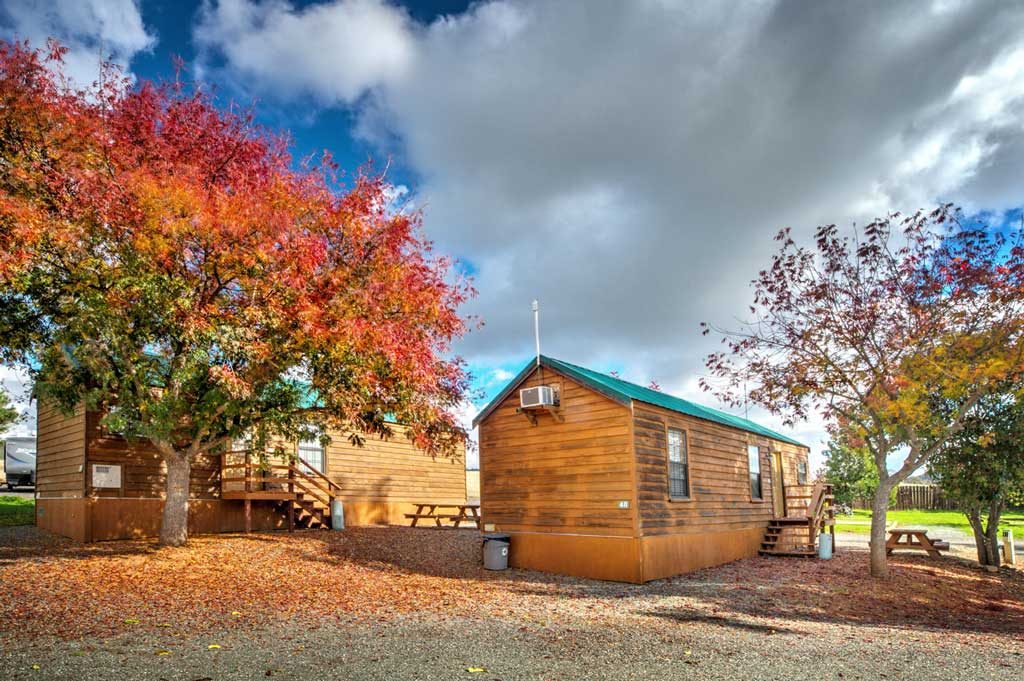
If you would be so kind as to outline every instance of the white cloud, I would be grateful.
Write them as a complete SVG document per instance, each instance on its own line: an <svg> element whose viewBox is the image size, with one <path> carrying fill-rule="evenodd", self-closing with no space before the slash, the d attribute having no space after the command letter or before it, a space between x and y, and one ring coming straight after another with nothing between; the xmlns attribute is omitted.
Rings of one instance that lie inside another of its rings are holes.
<svg viewBox="0 0 1024 681"><path fill-rule="evenodd" d="M350 102L360 97L367 89L402 76L414 58L412 23L404 12L379 0L346 0L314 5L301 9L284 0L253 2L246 0L220 0L204 4L195 29L195 41L205 52L204 61L210 62L219 57L226 61L234 77L256 91L288 96L311 95L324 103Z"/></svg>
<svg viewBox="0 0 1024 681"><path fill-rule="evenodd" d="M79 85L88 85L98 77L100 63L108 58L127 70L133 57L138 53L151 49L156 42L156 37L148 31L144 25L137 0L67 0L55 2L44 0L0 0L0 31L8 38L28 40L36 47L44 47L48 38L56 38L70 50L65 57L65 72Z"/></svg>
<svg viewBox="0 0 1024 681"><path fill-rule="evenodd" d="M507 365L531 355L530 299L541 298L544 353L584 364L614 364L707 403L707 395L689 394L713 341L698 335L702 319L728 327L751 299L747 282L766 264L775 230L788 225L807 236L818 223L846 224L892 210L911 211L946 199L997 211L1024 204L1024 76L1024 5L996 0L862 3L707 3L499 0L474 4L467 12L419 26L394 6L337 0L299 11L285 4L233 1L208 9L212 17L225 6L244 20L201 23L202 41L224 58L223 71L264 95L311 95L324 104L345 103L358 114L357 132L393 155L420 179L412 200L427 207L426 227L441 248L473 262L480 296L468 309L488 322L461 345L473 365ZM368 7L383 18L355 36L360 10ZM798 435L816 447L823 436L821 423L811 423ZM347 56L364 53L371 66Z"/></svg>

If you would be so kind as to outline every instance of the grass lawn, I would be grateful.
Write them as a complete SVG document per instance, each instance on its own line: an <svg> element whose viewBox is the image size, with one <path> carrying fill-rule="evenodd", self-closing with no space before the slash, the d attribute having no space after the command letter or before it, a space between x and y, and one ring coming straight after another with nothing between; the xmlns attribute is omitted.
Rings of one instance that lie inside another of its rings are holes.
<svg viewBox="0 0 1024 681"><path fill-rule="evenodd" d="M915 527L919 526L934 527L950 527L970 535L972 531L965 515L958 511L916 510L894 510L887 513L887 522L889 527ZM872 512L868 510L854 510L853 516L837 516L836 531L869 534ZM1016 536L1024 535L1024 512L1005 512L1000 525L1001 529L1013 529Z"/></svg>
<svg viewBox="0 0 1024 681"><path fill-rule="evenodd" d="M20 525L29 525L34 524L35 518L34 499L10 496L0 496L0 527Z"/></svg>

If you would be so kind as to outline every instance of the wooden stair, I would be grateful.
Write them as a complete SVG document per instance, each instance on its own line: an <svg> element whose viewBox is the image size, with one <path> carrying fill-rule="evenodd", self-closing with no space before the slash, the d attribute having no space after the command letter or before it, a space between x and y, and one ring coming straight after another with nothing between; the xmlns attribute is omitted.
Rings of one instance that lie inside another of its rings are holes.
<svg viewBox="0 0 1024 681"><path fill-rule="evenodd" d="M788 508L786 517L770 519L758 552L762 556L797 557L811 558L818 556L818 536L820 531L831 530L834 549L834 514L832 489L830 485L815 484L809 495L787 494L787 503L792 500L801 501L806 499L810 502L803 507L804 512L790 515ZM805 486L786 487L794 490Z"/></svg>
<svg viewBox="0 0 1024 681"><path fill-rule="evenodd" d="M290 504L294 524L296 528L311 529L329 529L331 525L331 518L330 507L314 497L310 497L301 492L296 494L296 500Z"/></svg>
<svg viewBox="0 0 1024 681"><path fill-rule="evenodd" d="M251 501L274 501L286 505L286 513L289 523L289 529L327 529L331 527L331 502L340 495L341 488L321 472L302 462L291 461L286 464L269 464L265 456L263 463L255 464L251 451L227 452L222 459L221 470L221 498L228 500L241 500L245 502L246 532L251 531ZM228 456L244 459L239 463L229 462Z"/></svg>

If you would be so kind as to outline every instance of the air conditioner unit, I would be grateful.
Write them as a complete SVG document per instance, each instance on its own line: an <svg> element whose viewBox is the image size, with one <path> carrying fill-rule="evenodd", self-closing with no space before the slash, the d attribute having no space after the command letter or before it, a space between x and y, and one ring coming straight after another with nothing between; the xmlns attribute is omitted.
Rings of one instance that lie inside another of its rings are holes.
<svg viewBox="0 0 1024 681"><path fill-rule="evenodd" d="M557 406L558 402L557 398L557 394L553 387L549 386L539 386L520 390L520 400L521 408L532 408L550 406Z"/></svg>

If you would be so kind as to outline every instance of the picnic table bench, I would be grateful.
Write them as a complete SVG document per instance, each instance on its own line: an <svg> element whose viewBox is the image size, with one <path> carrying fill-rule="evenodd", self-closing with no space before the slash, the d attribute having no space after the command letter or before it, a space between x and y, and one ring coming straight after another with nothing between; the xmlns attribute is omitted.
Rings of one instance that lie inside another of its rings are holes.
<svg viewBox="0 0 1024 681"><path fill-rule="evenodd" d="M458 528L462 522L470 522L479 527L479 504L449 504L427 503L416 503L417 509L415 513L405 513L405 517L411 519L411 526L416 527L419 519L434 519L436 527L443 527L442 521L451 521L454 527Z"/></svg>
<svg viewBox="0 0 1024 681"><path fill-rule="evenodd" d="M935 538L928 538L926 530L914 529L894 529L889 531L889 538L886 544L886 554L890 556L895 549L901 549L918 550L926 552L933 558L941 558L941 551L949 550L950 546L948 542Z"/></svg>

